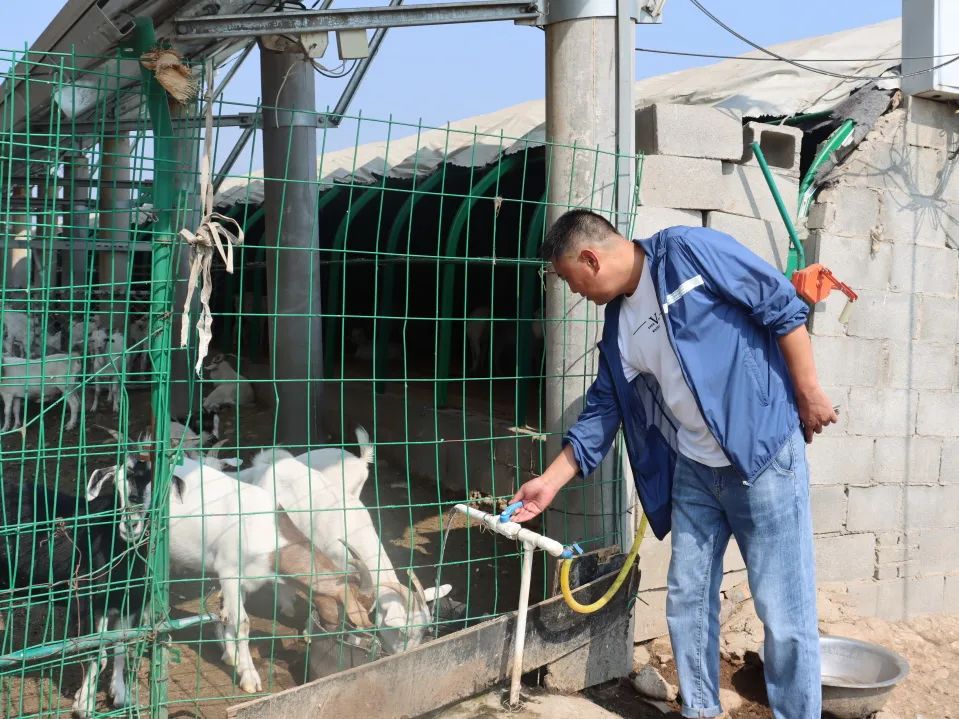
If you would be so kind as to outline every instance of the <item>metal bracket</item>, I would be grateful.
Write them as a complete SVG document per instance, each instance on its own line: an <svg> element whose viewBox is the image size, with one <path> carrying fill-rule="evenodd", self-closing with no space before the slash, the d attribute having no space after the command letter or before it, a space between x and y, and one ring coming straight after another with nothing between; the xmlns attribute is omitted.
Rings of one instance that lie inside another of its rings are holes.
<svg viewBox="0 0 959 719"><path fill-rule="evenodd" d="M569 20L617 16L617 0L540 0L539 5L541 12L539 17L531 23L541 27L555 23ZM636 23L643 24L660 23L662 10L665 0L630 0L630 18Z"/></svg>
<svg viewBox="0 0 959 719"><path fill-rule="evenodd" d="M319 126L323 126L324 116L311 111L263 108L259 126L278 127L308 127L315 128Z"/></svg>

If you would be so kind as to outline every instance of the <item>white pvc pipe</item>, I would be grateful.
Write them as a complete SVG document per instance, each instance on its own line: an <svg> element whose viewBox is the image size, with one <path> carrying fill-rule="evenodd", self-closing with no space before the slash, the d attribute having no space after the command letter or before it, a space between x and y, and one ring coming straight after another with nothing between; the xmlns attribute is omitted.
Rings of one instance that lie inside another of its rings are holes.
<svg viewBox="0 0 959 719"><path fill-rule="evenodd" d="M497 533L523 543L524 548L521 573L521 583L514 640L509 702L511 708L517 707L519 703L529 597L534 549L539 548L556 557L560 557L566 549L559 542L526 529L514 522L502 522L499 515L490 514L463 504L456 504L454 509L485 525Z"/></svg>
<svg viewBox="0 0 959 719"><path fill-rule="evenodd" d="M501 522L498 515L490 514L463 504L456 504L454 509L484 524L495 532L514 540L531 544L557 558L564 553L565 547L557 541L526 529L516 522Z"/></svg>
<svg viewBox="0 0 959 719"><path fill-rule="evenodd" d="M517 621L514 638L513 661L509 700L510 707L514 708L519 705L520 691L525 643L526 624L533 558L534 544L530 542L524 542L524 547Z"/></svg>

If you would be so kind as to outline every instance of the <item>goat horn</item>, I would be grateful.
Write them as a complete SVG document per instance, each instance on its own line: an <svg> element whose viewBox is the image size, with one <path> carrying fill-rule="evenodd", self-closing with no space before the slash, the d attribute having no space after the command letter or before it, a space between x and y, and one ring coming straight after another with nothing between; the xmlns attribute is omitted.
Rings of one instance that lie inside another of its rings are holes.
<svg viewBox="0 0 959 719"><path fill-rule="evenodd" d="M349 563L355 567L355 571L359 576L360 584L359 588L361 592L372 592L374 589L374 585L370 571L367 566L348 542L341 539L339 540L345 547L353 559Z"/></svg>
<svg viewBox="0 0 959 719"><path fill-rule="evenodd" d="M421 610L424 612L428 612L429 608L429 604L423 586L416 576L412 568L407 571L411 581L416 591L416 595L422 604Z"/></svg>
<svg viewBox="0 0 959 719"><path fill-rule="evenodd" d="M128 441L121 433L116 430L98 424L94 425L110 434L114 438L119 445Z"/></svg>
<svg viewBox="0 0 959 719"><path fill-rule="evenodd" d="M216 442L210 449L208 452L209 455L215 459L218 459L218 453L219 449L223 447L229 440L226 438Z"/></svg>

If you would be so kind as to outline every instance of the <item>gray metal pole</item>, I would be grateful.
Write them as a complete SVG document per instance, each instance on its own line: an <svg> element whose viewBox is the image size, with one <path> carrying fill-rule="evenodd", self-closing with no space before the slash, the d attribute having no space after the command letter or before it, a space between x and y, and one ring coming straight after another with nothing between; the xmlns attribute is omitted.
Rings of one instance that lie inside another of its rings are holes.
<svg viewBox="0 0 959 719"><path fill-rule="evenodd" d="M65 235L70 238L71 249L64 253L64 278L70 289L70 296L73 303L83 300L87 294L87 274L89 254L89 189L87 182L90 176L89 161L85 154L79 153L68 156L65 183L65 198L69 204L69 211L63 216L67 226ZM71 312L79 311L79 304L71 304Z"/></svg>
<svg viewBox="0 0 959 719"><path fill-rule="evenodd" d="M263 117L263 145L265 192L265 227L264 240L267 244L268 312L272 315L270 348L276 380L278 440L285 445L302 446L323 441L320 431L322 361L318 223L316 204L317 156L315 109L315 70L299 54L273 52L260 46Z"/></svg>
<svg viewBox="0 0 959 719"><path fill-rule="evenodd" d="M128 290L130 258L127 248L130 240L130 228L132 219L130 208L132 193L130 189L132 143L128 135L103 139L99 194L99 233L100 239L114 243L114 248L109 253L101 251L98 258L99 280L100 285L109 284L108 297L111 301L103 307L110 312L111 329L123 331L124 308L120 303ZM114 179L123 184L113 185Z"/></svg>
<svg viewBox="0 0 959 719"><path fill-rule="evenodd" d="M615 17L590 17L546 24L546 131L552 156L549 162L547 222L551 224L567 209L587 206L599 210L614 210L612 190L616 174L617 87L615 77L617 53ZM582 408L585 394L599 367L595 346L602 334L602 311L569 291L565 284L549 274L546 289L547 344L546 421L552 436L551 457L558 451L561 432L572 425ZM582 488L569 490L547 513L548 535L566 542L594 539L619 531L619 519L612 517L619 505L618 488L612 482L611 462L607 462ZM596 156L597 148L605 153Z"/></svg>
<svg viewBox="0 0 959 719"><path fill-rule="evenodd" d="M7 289L22 289L27 287L30 269L29 252L28 247L13 246L8 249L7 256L8 267L7 271L6 284ZM31 235L30 226L30 216L22 213L10 214L10 222L8 236L12 239L29 239ZM30 186L16 185L12 188L11 199L16 200L25 199L30 191Z"/></svg>

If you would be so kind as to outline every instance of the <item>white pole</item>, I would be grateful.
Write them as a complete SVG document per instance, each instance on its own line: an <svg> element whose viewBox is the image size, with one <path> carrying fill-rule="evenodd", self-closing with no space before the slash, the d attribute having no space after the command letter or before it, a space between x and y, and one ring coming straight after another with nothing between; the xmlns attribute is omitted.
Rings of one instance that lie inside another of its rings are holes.
<svg viewBox="0 0 959 719"><path fill-rule="evenodd" d="M535 547L532 542L524 542L521 582L517 620L514 638L513 661L509 700L509 708L516 708L519 703L525 641L526 625L531 578L533 555Z"/></svg>

